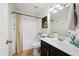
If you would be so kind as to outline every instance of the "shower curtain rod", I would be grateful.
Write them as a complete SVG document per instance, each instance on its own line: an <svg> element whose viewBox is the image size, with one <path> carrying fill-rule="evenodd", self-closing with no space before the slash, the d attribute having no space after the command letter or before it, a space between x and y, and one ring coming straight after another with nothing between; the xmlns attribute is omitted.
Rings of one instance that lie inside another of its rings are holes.
<svg viewBox="0 0 79 59"><path fill-rule="evenodd" d="M10 13L12 14L15 13L13 14L18 14L31 17L38 18L42 18L40 17L34 16L26 14L15 12Z"/></svg>

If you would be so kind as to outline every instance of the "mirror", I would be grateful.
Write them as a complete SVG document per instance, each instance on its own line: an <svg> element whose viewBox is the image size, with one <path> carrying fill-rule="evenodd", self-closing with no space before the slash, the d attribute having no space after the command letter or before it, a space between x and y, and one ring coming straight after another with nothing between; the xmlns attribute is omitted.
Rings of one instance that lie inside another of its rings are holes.
<svg viewBox="0 0 79 59"><path fill-rule="evenodd" d="M55 31L56 32L60 35L65 35L66 36L68 32L68 18L70 7L70 5L68 5L63 7L61 6L61 8L59 4L59 7L55 8L56 6L52 9L51 7L50 12L50 30L52 35ZM62 5L64 4L60 4Z"/></svg>

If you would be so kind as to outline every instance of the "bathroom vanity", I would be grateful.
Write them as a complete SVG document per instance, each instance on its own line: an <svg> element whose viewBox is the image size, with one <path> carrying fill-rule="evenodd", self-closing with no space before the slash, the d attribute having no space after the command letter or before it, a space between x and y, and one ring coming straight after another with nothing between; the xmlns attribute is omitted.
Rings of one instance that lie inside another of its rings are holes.
<svg viewBox="0 0 79 59"><path fill-rule="evenodd" d="M70 55L62 51L51 45L41 40L41 56L68 56Z"/></svg>
<svg viewBox="0 0 79 59"><path fill-rule="evenodd" d="M78 56L79 54L78 50L79 52L79 48L78 48L73 45L68 41L64 40L65 41L61 41L51 38L41 38L41 56Z"/></svg>

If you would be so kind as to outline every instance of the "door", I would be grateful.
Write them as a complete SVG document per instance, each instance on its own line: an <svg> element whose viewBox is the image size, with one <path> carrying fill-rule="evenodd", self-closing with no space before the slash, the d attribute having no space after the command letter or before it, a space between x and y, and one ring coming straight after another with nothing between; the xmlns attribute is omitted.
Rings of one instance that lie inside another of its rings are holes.
<svg viewBox="0 0 79 59"><path fill-rule="evenodd" d="M8 4L6 3L0 3L0 56L7 56L8 54L8 44L6 44L6 42L8 39Z"/></svg>
<svg viewBox="0 0 79 59"><path fill-rule="evenodd" d="M8 18L9 22L8 25L9 23L9 28L8 26L9 30L9 39L8 39L10 42L8 45L9 54L10 56L15 54L16 52L16 45L15 47L16 43L16 15L11 14L9 13L8 17L9 15L9 20Z"/></svg>

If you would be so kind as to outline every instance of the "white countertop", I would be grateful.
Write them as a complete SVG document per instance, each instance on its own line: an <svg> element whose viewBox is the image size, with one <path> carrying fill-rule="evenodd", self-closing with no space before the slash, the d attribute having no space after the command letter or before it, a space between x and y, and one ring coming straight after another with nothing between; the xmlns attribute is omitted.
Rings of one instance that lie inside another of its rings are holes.
<svg viewBox="0 0 79 59"><path fill-rule="evenodd" d="M65 41L60 41L55 38L51 38L45 37L47 38L42 38L40 39L47 43L61 50L62 51L63 51L68 54L74 56L79 56L79 48L76 47L70 43L68 42L70 41L64 40Z"/></svg>

